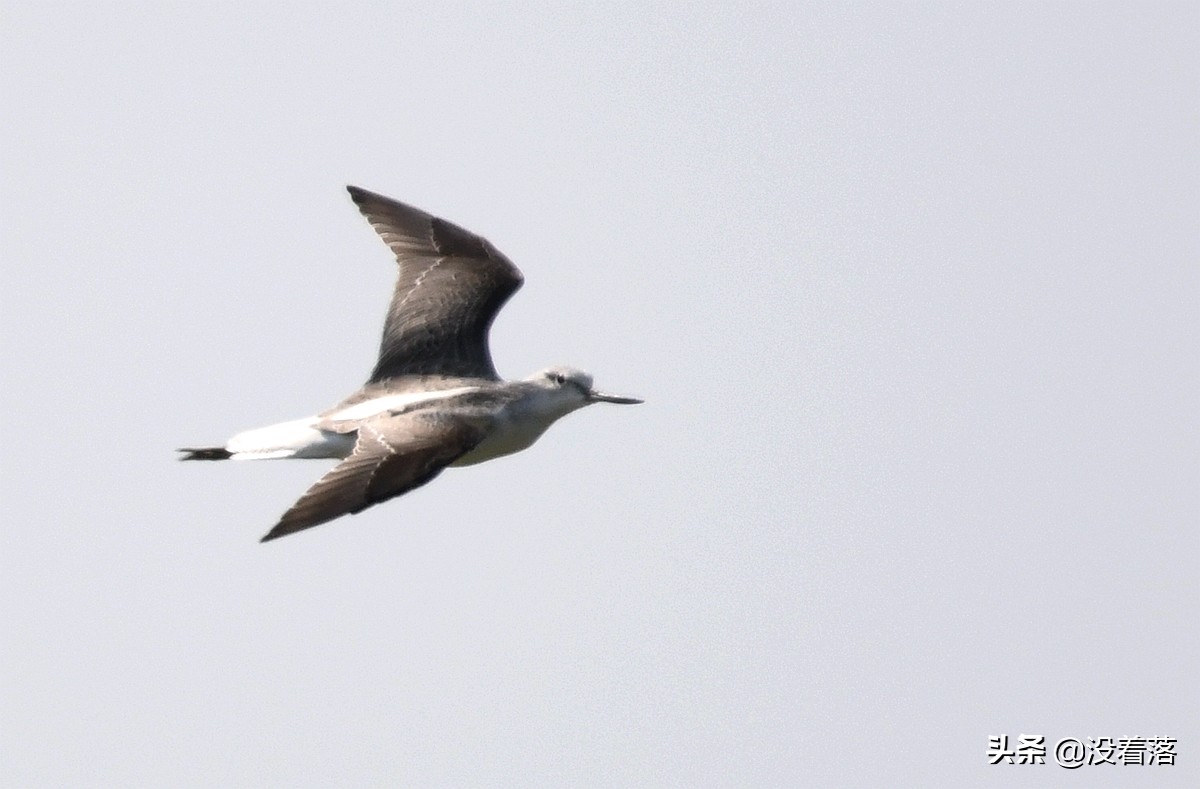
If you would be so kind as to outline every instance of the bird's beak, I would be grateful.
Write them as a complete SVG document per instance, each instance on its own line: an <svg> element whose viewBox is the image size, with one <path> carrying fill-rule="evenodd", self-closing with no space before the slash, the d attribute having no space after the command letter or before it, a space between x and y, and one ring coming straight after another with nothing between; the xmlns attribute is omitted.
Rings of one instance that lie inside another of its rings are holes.
<svg viewBox="0 0 1200 789"><path fill-rule="evenodd" d="M603 402L619 404L642 404L644 401L640 399L609 394L593 390L588 393L588 400L591 402Z"/></svg>

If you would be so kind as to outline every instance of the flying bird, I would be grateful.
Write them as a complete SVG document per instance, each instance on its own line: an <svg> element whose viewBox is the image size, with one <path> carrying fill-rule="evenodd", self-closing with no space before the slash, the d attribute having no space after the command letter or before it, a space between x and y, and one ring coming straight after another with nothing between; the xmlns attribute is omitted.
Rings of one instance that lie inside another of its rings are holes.
<svg viewBox="0 0 1200 789"><path fill-rule="evenodd" d="M573 367L553 366L520 381L502 381L493 366L488 341L489 328L500 309L524 281L517 267L486 239L416 208L354 186L347 187L352 200L394 254L399 265L398 279L384 325L378 360L365 385L334 407L316 415L237 433L221 447L184 448L182 460L329 458L342 461L309 488L262 539L264 543L365 509L426 484L447 467L474 465L530 447L554 421L592 403L638 404L643 400L598 392L590 375Z"/></svg>

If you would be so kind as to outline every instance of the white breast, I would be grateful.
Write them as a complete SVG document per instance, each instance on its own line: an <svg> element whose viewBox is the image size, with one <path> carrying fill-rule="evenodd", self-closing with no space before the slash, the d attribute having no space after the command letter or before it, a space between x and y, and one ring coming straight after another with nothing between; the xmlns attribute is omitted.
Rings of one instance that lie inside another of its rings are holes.
<svg viewBox="0 0 1200 789"><path fill-rule="evenodd" d="M523 450L533 445L555 419L550 419L544 422L525 420L515 424L509 419L499 421L482 443L450 465L457 466L465 466L480 463Z"/></svg>

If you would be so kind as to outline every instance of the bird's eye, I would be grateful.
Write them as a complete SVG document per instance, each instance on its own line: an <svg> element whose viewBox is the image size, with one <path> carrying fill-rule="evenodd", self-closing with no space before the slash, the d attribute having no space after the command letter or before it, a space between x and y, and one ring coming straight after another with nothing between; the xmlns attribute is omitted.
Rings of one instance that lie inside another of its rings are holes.
<svg viewBox="0 0 1200 789"><path fill-rule="evenodd" d="M548 376L551 381L556 384L561 385L566 381L565 377L561 373L553 372L548 375Z"/></svg>

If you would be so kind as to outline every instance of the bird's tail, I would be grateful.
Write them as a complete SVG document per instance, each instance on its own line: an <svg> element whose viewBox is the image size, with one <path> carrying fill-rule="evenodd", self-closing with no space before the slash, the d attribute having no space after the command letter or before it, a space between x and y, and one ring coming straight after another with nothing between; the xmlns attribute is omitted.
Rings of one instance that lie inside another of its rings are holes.
<svg viewBox="0 0 1200 789"><path fill-rule="evenodd" d="M222 460L230 458L232 453L222 447L208 447L206 448L181 448L176 451L188 453L179 459L181 460Z"/></svg>

